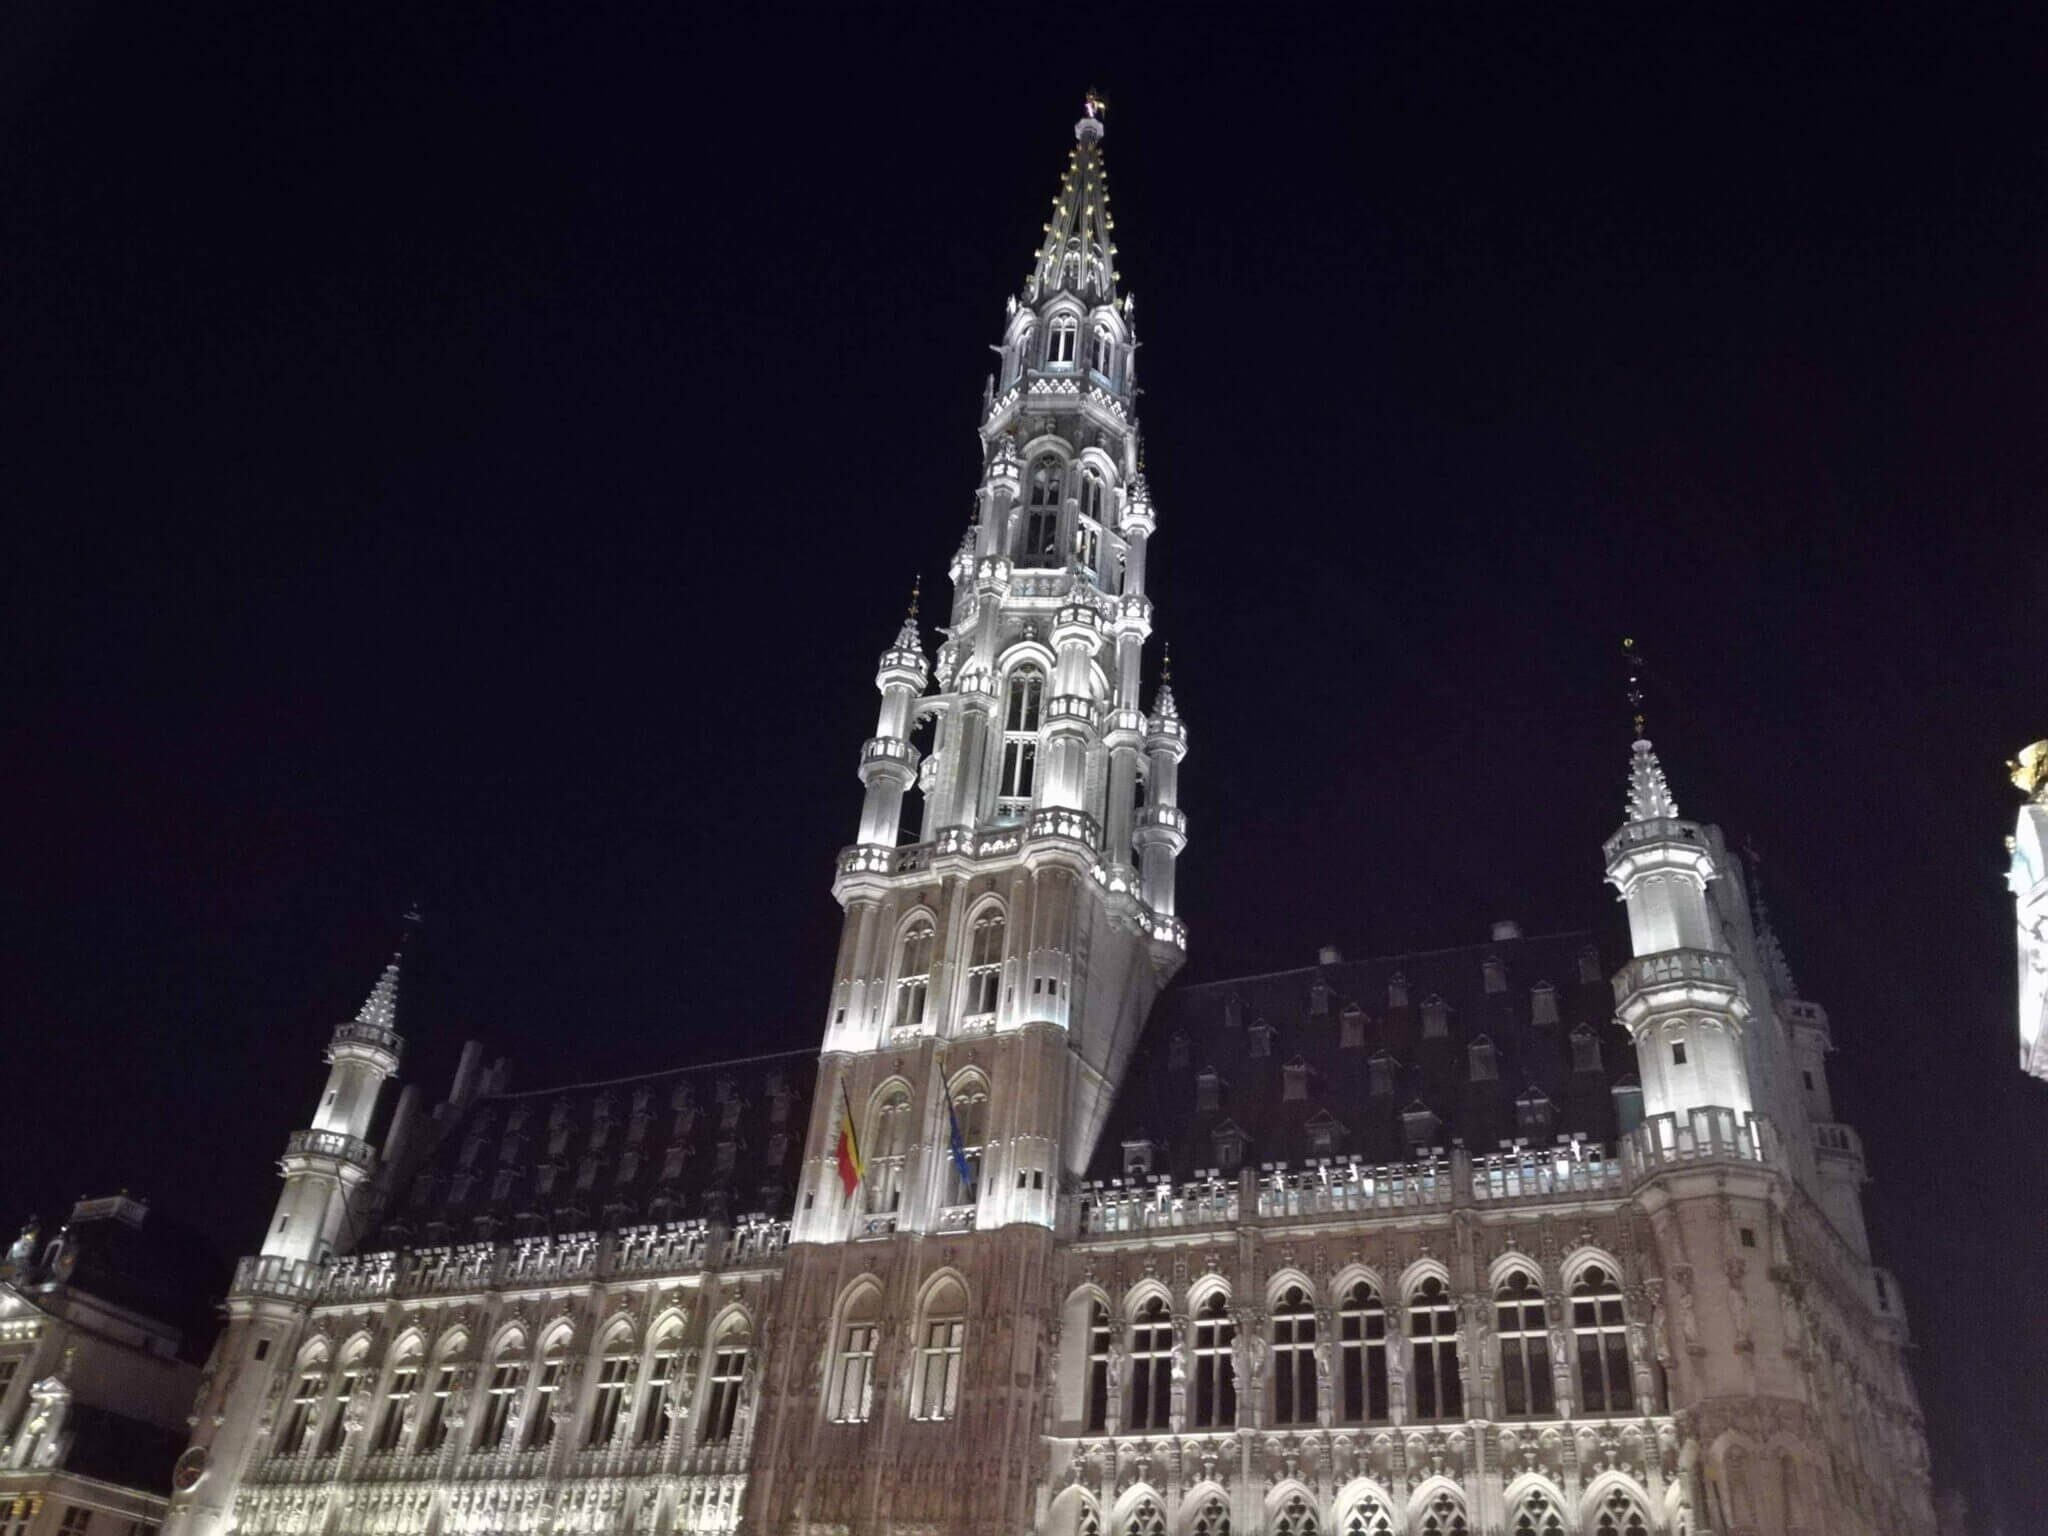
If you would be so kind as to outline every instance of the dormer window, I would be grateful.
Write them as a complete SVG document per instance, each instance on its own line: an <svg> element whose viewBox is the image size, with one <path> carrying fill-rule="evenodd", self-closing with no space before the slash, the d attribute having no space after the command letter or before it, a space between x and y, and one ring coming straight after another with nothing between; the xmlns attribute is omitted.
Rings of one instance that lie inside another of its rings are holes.
<svg viewBox="0 0 2048 1536"><path fill-rule="evenodd" d="M1487 956L1481 965L1485 992L1495 994L1505 992L1507 988L1507 979L1504 965L1497 956Z"/></svg>
<svg viewBox="0 0 2048 1536"><path fill-rule="evenodd" d="M1274 1032L1272 1027L1262 1019L1252 1025L1247 1032L1247 1054L1251 1057L1264 1057L1270 1054L1272 1037Z"/></svg>
<svg viewBox="0 0 2048 1536"><path fill-rule="evenodd" d="M1440 1118L1425 1105L1416 1100L1403 1112L1402 1119L1405 1139L1412 1149L1429 1145L1435 1142L1441 1126Z"/></svg>
<svg viewBox="0 0 2048 1536"><path fill-rule="evenodd" d="M1388 1004L1389 1008L1404 1008L1410 1005L1408 981L1403 974L1396 972L1387 982Z"/></svg>
<svg viewBox="0 0 2048 1536"><path fill-rule="evenodd" d="M1243 1004L1238 995L1233 994L1225 1000L1223 1012L1223 1024L1226 1029L1233 1029L1242 1027Z"/></svg>
<svg viewBox="0 0 2048 1536"><path fill-rule="evenodd" d="M1448 1031L1448 1006L1440 996L1432 994L1422 1005L1423 1034L1425 1038L1444 1038Z"/></svg>
<svg viewBox="0 0 2048 1536"><path fill-rule="evenodd" d="M1552 1122L1554 1106L1546 1094L1539 1088L1532 1086L1518 1098L1516 1106L1518 1129L1522 1135L1533 1138L1548 1136Z"/></svg>
<svg viewBox="0 0 2048 1536"><path fill-rule="evenodd" d="M1189 1039L1185 1033L1177 1032L1170 1038L1168 1050L1168 1065L1170 1069L1185 1069L1189 1064Z"/></svg>
<svg viewBox="0 0 2048 1536"><path fill-rule="evenodd" d="M1070 313L1064 313L1054 317L1049 323L1046 351L1046 368L1051 369L1072 369L1076 359L1079 326L1077 317Z"/></svg>
<svg viewBox="0 0 2048 1536"><path fill-rule="evenodd" d="M1304 1058L1297 1057L1283 1067L1283 1101L1306 1100L1307 1094L1309 1068Z"/></svg>
<svg viewBox="0 0 2048 1536"><path fill-rule="evenodd" d="M1555 987L1547 981L1539 981L1531 990L1531 1022L1537 1025L1553 1025L1559 1022Z"/></svg>
<svg viewBox="0 0 2048 1536"><path fill-rule="evenodd" d="M1326 1112L1320 1112L1307 1126L1308 1142L1311 1155L1322 1157L1333 1155L1343 1134L1344 1127Z"/></svg>
<svg viewBox="0 0 2048 1536"><path fill-rule="evenodd" d="M1390 1053L1383 1050L1374 1055L1369 1061L1370 1092L1375 1095L1390 1095L1395 1091L1398 1063Z"/></svg>
<svg viewBox="0 0 2048 1536"><path fill-rule="evenodd" d="M1312 982L1310 986L1309 1003L1311 1015L1320 1017L1328 1014L1331 997L1331 990L1326 980L1319 975Z"/></svg>
<svg viewBox="0 0 2048 1536"><path fill-rule="evenodd" d="M1596 948L1590 945L1581 949L1578 958L1579 981L1583 984L1598 983L1602 979L1598 952Z"/></svg>
<svg viewBox="0 0 2048 1536"><path fill-rule="evenodd" d="M1220 1097L1221 1079L1213 1068L1206 1068L1197 1076L1197 1112L1212 1112L1220 1108Z"/></svg>
<svg viewBox="0 0 2048 1536"><path fill-rule="evenodd" d="M1234 1124L1228 1124L1217 1129L1213 1137L1216 1168L1226 1172L1233 1172L1241 1166L1244 1158L1245 1139L1243 1131Z"/></svg>
<svg viewBox="0 0 2048 1536"><path fill-rule="evenodd" d="M1468 1047L1469 1079L1474 1082L1497 1080L1498 1076L1496 1049L1489 1037L1482 1036L1473 1040Z"/></svg>
<svg viewBox="0 0 2048 1536"><path fill-rule="evenodd" d="M1590 1025L1582 1023L1573 1029L1571 1036L1574 1072L1599 1072L1602 1067L1601 1048L1597 1033Z"/></svg>
<svg viewBox="0 0 2048 1536"><path fill-rule="evenodd" d="M1154 1157L1154 1144L1149 1138L1139 1138L1123 1142L1124 1160L1124 1172L1126 1176L1147 1175L1152 1172Z"/></svg>
<svg viewBox="0 0 2048 1536"><path fill-rule="evenodd" d="M1347 1006L1340 1016L1340 1049L1361 1049L1364 1042L1364 1016L1356 1006Z"/></svg>

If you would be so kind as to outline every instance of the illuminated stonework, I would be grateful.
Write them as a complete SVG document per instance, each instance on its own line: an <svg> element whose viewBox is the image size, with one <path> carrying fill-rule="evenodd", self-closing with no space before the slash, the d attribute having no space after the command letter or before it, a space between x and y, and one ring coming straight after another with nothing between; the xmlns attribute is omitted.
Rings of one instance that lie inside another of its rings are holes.
<svg viewBox="0 0 2048 1536"><path fill-rule="evenodd" d="M2022 1070L2048 1080L2048 947L2048 740L2028 745L2011 765L2013 782L2028 798L2019 813L2014 833L2007 843L2011 860L2007 883L2016 903L2018 1030Z"/></svg>

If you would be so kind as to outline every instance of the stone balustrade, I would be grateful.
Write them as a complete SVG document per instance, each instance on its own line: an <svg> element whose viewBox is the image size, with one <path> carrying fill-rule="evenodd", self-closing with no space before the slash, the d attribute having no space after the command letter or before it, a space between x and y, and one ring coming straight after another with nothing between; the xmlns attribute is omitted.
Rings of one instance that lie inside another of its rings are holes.
<svg viewBox="0 0 2048 1536"><path fill-rule="evenodd" d="M1632 1183L1676 1167L1712 1162L1771 1163L1777 1160L1774 1133L1768 1121L1754 1114L1738 1115L1732 1108L1709 1106L1682 1112L1669 1112L1650 1117L1621 1140L1621 1159Z"/></svg>
<svg viewBox="0 0 2048 1536"><path fill-rule="evenodd" d="M343 1023L337 1026L331 1039L331 1048L348 1046L365 1047L398 1058L402 1053L402 1039L396 1031L377 1025L357 1020Z"/></svg>
<svg viewBox="0 0 2048 1536"><path fill-rule="evenodd" d="M315 1130L298 1130L290 1134L285 1155L286 1159L299 1158L324 1158L346 1163L366 1171L376 1163L376 1152L368 1141L339 1132Z"/></svg>
<svg viewBox="0 0 2048 1536"><path fill-rule="evenodd" d="M273 1256L247 1256L238 1261L230 1292L233 1298L264 1298L294 1303L302 1303L312 1298L318 1278L315 1266L309 1262Z"/></svg>

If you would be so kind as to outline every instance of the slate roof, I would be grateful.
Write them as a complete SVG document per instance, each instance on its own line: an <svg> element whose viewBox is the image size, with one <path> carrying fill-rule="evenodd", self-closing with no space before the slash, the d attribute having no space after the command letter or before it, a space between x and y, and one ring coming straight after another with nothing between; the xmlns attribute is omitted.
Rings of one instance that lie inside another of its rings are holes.
<svg viewBox="0 0 2048 1536"><path fill-rule="evenodd" d="M814 1050L687 1067L610 1082L481 1097L450 1125L405 1180L377 1227L358 1247L364 1251L617 1227L653 1221L705 1218L727 1220L752 1212L787 1215L797 1179L817 1065Z"/></svg>
<svg viewBox="0 0 2048 1536"><path fill-rule="evenodd" d="M185 1446L188 1434L183 1427L167 1428L86 1403L74 1402L65 1415L65 1429L72 1439L63 1461L65 1471L124 1487L156 1491L169 1489L173 1465Z"/></svg>
<svg viewBox="0 0 2048 1536"><path fill-rule="evenodd" d="M1241 1132L1241 1160L1248 1165L1326 1155L1379 1163L1409 1160L1417 1145L1491 1152L1515 1137L1543 1146L1572 1131L1608 1143L1640 1109L1635 1087L1633 1046L1614 1020L1609 964L1592 932L1574 932L1371 958L1168 990L1153 1011L1089 1170L1091 1179L1123 1176L1126 1140L1151 1139L1151 1173L1181 1177L1225 1163L1220 1143ZM1598 1067L1572 1037L1582 1027L1598 1047ZM1540 1022L1539 989L1546 983L1556 1022ZM1213 1103L1202 1089L1208 1073L1214 1076Z"/></svg>

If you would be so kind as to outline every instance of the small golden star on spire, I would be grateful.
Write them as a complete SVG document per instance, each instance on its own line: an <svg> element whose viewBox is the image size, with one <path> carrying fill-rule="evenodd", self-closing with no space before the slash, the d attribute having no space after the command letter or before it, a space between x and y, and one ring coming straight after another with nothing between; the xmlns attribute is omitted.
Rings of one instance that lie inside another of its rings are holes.
<svg viewBox="0 0 2048 1536"><path fill-rule="evenodd" d="M1084 111L1087 117L1099 120L1107 116L1108 104L1098 91L1091 89L1084 94Z"/></svg>

